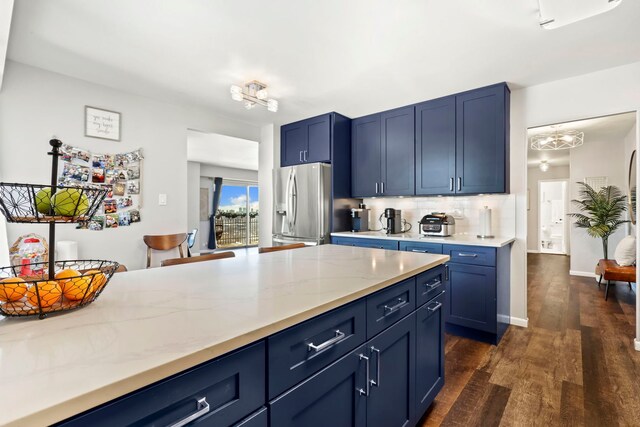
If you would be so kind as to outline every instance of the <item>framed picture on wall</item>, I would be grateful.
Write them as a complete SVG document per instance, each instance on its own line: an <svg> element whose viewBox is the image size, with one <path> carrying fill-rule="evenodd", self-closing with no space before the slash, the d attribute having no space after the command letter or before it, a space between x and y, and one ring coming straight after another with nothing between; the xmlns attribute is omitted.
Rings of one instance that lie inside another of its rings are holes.
<svg viewBox="0 0 640 427"><path fill-rule="evenodd" d="M85 106L85 136L110 140L115 141L120 141L121 123L121 113L97 108L89 106Z"/></svg>

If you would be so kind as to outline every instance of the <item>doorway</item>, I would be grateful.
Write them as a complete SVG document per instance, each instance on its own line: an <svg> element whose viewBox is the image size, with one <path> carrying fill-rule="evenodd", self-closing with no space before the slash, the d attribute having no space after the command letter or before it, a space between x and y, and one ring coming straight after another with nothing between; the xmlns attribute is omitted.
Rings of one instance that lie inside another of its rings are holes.
<svg viewBox="0 0 640 427"><path fill-rule="evenodd" d="M539 238L538 245L538 251L541 253L568 255L568 233L566 217L568 210L568 180L560 179L562 180L542 180L538 181L539 186L538 191L539 198L538 203L538 234Z"/></svg>
<svg viewBox="0 0 640 427"><path fill-rule="evenodd" d="M259 212L258 201L259 192L257 183L250 183L228 180L224 180L221 191L219 208L216 214L215 222L216 230L216 238L219 248L224 249L257 246L259 233L258 226L258 216Z"/></svg>

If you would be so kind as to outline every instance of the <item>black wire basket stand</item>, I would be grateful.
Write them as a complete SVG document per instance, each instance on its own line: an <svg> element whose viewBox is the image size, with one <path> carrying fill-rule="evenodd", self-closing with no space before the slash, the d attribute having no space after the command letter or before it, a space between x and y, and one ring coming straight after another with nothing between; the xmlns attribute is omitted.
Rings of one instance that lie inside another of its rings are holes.
<svg viewBox="0 0 640 427"><path fill-rule="evenodd" d="M56 138L49 141L52 148L48 153L52 158L51 181L49 185L14 183L0 183L0 211L5 216L8 223L45 223L49 225L49 241L50 249L48 262L37 262L0 268L0 314L7 316L39 316L42 320L49 313L71 310L85 306L95 300L102 292L119 265L115 262L103 260L78 260L55 262L55 239L57 223L81 223L90 221L99 209L109 190L105 187L89 185L58 185L58 164L62 142Z"/></svg>

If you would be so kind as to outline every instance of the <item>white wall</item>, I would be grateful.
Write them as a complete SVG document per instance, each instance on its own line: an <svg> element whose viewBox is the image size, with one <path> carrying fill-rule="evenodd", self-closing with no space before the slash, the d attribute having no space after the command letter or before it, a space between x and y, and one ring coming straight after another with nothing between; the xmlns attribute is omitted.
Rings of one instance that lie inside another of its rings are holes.
<svg viewBox="0 0 640 427"><path fill-rule="evenodd" d="M279 126L273 124L262 126L261 131L259 150L259 166L258 171L259 193L259 236L260 246L267 247L272 245L273 185L273 169L280 164L279 158L280 132Z"/></svg>
<svg viewBox="0 0 640 427"><path fill-rule="evenodd" d="M638 132L638 122L636 121L633 128L629 132L624 139L624 150L625 154L624 157L625 173L626 185L623 189L623 191L627 192L629 187L628 182L629 177L628 176L631 156L634 150L636 150L636 136ZM636 232L636 228L633 224L629 223L626 228L626 234L630 235ZM627 212L627 219L630 219L629 212ZM638 159L636 154L636 164Z"/></svg>
<svg viewBox="0 0 640 427"><path fill-rule="evenodd" d="M625 148L622 139L613 140L606 138L589 138L583 146L570 150L570 162L571 166L570 179L570 196L571 200L579 198L579 192L580 188L577 182L583 182L586 177L606 176L608 185L618 186L625 193L627 186L627 181L626 177L627 167L624 154ZM586 276L595 275L595 267L599 259L603 258L602 240L588 236L584 229L579 229L572 225L575 221L571 220L570 237L573 249L571 259L571 274ZM609 238L609 253L612 258L616 246L626 233L626 228L622 227ZM572 205L569 212L575 212L576 208Z"/></svg>
<svg viewBox="0 0 640 427"><path fill-rule="evenodd" d="M231 179L244 181L257 182L259 178L257 170L238 169L200 163L200 176L213 178L217 177L221 177L225 179Z"/></svg>
<svg viewBox="0 0 640 427"><path fill-rule="evenodd" d="M538 166L528 168L529 209L527 219L527 247L528 251L537 252L539 248L538 217L539 206L538 197L538 183L540 180L559 179L570 179L570 166L551 166L547 172L542 172Z"/></svg>
<svg viewBox="0 0 640 427"><path fill-rule="evenodd" d="M522 171L526 170L527 128L532 127L624 112L640 110L640 62L632 64L512 91L511 102L511 192L516 195L516 217L517 238L512 254L512 277L511 308L512 316L527 318L526 306L526 254L527 220L526 199L527 177ZM638 299L636 313L640 319L640 299ZM637 323L637 336L640 336L640 328ZM640 349L640 340L636 348Z"/></svg>
<svg viewBox="0 0 640 427"><path fill-rule="evenodd" d="M4 216L0 214L0 267L5 266L10 266L9 248L9 244L6 231L6 222Z"/></svg>
<svg viewBox="0 0 640 427"><path fill-rule="evenodd" d="M142 268L145 262L145 246L142 240L142 235L176 233L188 230L187 207L187 164L186 149L187 129L215 132L255 140L259 139L259 128L246 123L219 116L209 110L164 103L10 61L7 64L3 89L0 93L0 181L47 183L50 175L50 158L46 154L49 148L48 142L53 134L68 144L99 152L122 152L143 147L145 159L142 181L142 222L131 226L95 232L74 229L73 225L58 226L58 239L63 240L79 241L79 255L84 258L110 259L124 263L129 269ZM84 105L96 106L122 113L122 142L114 142L84 137ZM9 240L13 241L19 235L30 232L46 234L47 230L44 226L9 224L8 228ZM158 193L165 193L168 197L168 206L157 206Z"/></svg>

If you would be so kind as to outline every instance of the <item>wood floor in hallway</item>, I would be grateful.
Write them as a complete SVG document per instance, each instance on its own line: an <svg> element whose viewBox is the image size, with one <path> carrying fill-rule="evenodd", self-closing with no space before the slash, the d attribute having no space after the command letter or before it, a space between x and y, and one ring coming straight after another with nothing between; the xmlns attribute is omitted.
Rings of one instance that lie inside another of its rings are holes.
<svg viewBox="0 0 640 427"><path fill-rule="evenodd" d="M528 259L528 306L529 328L510 327L497 347L449 335L446 339L446 367L445 386L423 419L422 426L584 426L640 426L640 353L633 349L635 317L635 296L627 286L617 285L604 302L604 285L600 290L593 279L569 276L569 257L555 255L529 254Z"/></svg>

